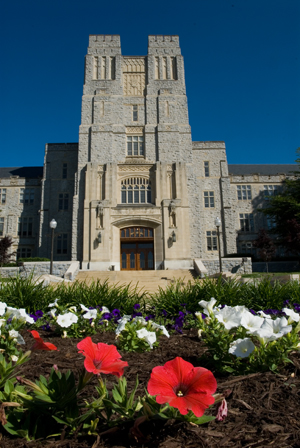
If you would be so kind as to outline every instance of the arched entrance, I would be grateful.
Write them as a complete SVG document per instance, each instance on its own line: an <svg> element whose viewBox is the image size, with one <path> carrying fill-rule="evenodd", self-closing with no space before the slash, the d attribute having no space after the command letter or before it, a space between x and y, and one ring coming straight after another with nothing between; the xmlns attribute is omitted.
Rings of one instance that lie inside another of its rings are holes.
<svg viewBox="0 0 300 448"><path fill-rule="evenodd" d="M134 226L121 229L120 232L121 256L120 264L121 266L121 270L154 270L154 235L153 228L143 227L138 227Z"/></svg>

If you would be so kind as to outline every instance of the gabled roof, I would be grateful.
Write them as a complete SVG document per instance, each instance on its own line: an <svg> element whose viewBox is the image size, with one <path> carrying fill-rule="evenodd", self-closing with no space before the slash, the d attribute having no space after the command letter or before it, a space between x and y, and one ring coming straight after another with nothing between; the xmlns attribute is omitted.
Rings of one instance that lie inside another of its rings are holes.
<svg viewBox="0 0 300 448"><path fill-rule="evenodd" d="M298 171L300 167L296 164L239 164L228 164L228 168L229 174L234 175L251 175L255 174L266 175L272 175L285 174L292 175L294 171Z"/></svg>
<svg viewBox="0 0 300 448"><path fill-rule="evenodd" d="M21 178L42 178L43 176L43 167L41 166L37 166L33 167L1 167L0 170L0 178L9 178L12 176L18 176Z"/></svg>

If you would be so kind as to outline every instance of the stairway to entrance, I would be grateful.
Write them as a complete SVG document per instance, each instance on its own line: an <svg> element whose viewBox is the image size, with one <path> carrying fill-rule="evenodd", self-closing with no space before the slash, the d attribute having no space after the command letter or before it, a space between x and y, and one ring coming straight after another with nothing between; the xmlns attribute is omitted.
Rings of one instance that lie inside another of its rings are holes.
<svg viewBox="0 0 300 448"><path fill-rule="evenodd" d="M159 287L165 289L167 286L180 280L184 287L189 281L194 282L194 271L186 270L161 270L153 271L155 270L143 271L99 271L81 270L77 275L76 280L80 282L84 282L89 285L94 281L98 281L103 282L107 280L109 285L115 285L115 284L127 286L129 283L134 289L137 285L139 292L155 293L159 291Z"/></svg>

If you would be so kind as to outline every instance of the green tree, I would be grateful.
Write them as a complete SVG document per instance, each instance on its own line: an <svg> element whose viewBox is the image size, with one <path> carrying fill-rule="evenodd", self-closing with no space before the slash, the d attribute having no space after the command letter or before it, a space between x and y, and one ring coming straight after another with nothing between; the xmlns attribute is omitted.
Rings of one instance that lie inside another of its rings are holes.
<svg viewBox="0 0 300 448"><path fill-rule="evenodd" d="M266 262L266 267L268 273L268 262L275 256L276 252L276 248L274 242L274 241L268 234L265 229L260 229L258 234L258 238L253 242L253 246L257 248L258 249L258 253L261 259Z"/></svg>
<svg viewBox="0 0 300 448"><path fill-rule="evenodd" d="M16 254L16 252L10 252L10 249L13 243L12 238L9 236L5 236L4 238L0 239L0 266L2 266L10 262L12 258L14 258Z"/></svg>
<svg viewBox="0 0 300 448"><path fill-rule="evenodd" d="M298 256L300 253L300 173L300 148L298 148L296 152L298 157L297 157L296 161L298 165L298 170L294 171L292 176L284 181L282 192L275 196L269 199L268 205L261 211L270 218L274 220L275 227L269 232L277 235L276 244L285 247L287 251L296 253Z"/></svg>

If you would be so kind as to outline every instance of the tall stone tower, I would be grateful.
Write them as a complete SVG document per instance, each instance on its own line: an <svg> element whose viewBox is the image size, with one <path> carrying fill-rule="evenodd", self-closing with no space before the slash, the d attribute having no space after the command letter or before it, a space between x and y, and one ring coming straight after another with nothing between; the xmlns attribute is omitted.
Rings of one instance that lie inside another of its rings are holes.
<svg viewBox="0 0 300 448"><path fill-rule="evenodd" d="M78 165L73 210L72 259L83 259L83 267L102 269L142 269L187 267L191 266L190 245L189 210L187 187L187 165L192 166L192 145L188 114L183 61L180 49L178 36L148 36L148 56L121 56L120 36L112 35L91 35L85 63L85 77L82 102L82 114L79 135ZM148 245L142 253L143 244Z"/></svg>

